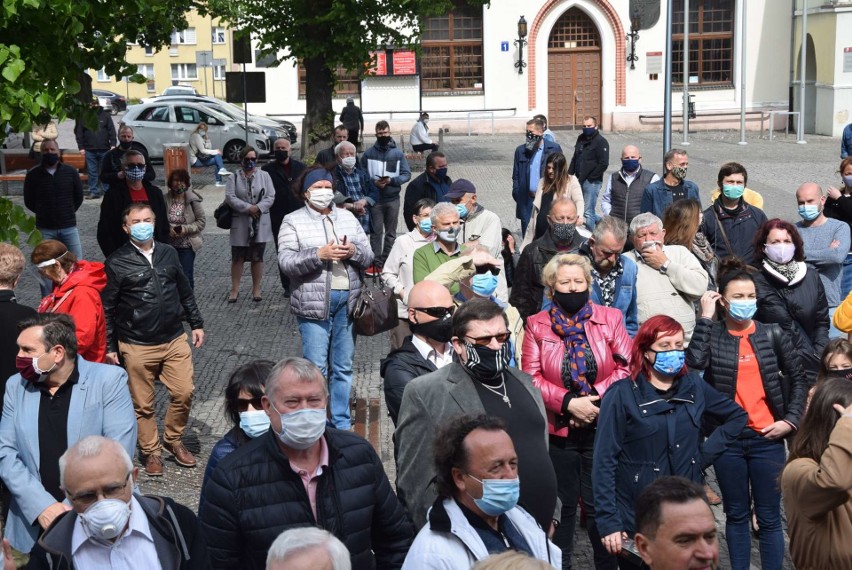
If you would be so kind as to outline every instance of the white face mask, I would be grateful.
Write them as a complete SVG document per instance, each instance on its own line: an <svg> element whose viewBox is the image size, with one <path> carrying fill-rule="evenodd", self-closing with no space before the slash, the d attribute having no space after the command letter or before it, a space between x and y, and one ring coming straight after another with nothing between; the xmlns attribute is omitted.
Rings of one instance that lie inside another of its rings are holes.
<svg viewBox="0 0 852 570"><path fill-rule="evenodd" d="M347 170L351 171L355 166L357 161L356 157L346 157L341 160L342 166Z"/></svg>
<svg viewBox="0 0 852 570"><path fill-rule="evenodd" d="M285 445L293 449L304 450L314 445L324 433L326 426L327 413L325 408L305 408L293 412L285 413L279 413L281 420L282 429L278 436L280 441Z"/></svg>
<svg viewBox="0 0 852 570"><path fill-rule="evenodd" d="M88 535L94 539L101 541L110 541L116 538L124 531L131 514L129 503L118 499L103 499L92 504L84 513L80 514L81 524Z"/></svg>
<svg viewBox="0 0 852 570"><path fill-rule="evenodd" d="M314 188L309 191L309 196L308 200L310 204L319 210L324 210L330 205L333 199L333 189L329 188Z"/></svg>

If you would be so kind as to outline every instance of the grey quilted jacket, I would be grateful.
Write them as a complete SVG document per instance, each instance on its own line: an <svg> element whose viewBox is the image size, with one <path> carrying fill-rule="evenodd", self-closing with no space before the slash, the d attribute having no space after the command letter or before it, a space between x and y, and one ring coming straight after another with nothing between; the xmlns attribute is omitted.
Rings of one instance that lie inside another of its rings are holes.
<svg viewBox="0 0 852 570"><path fill-rule="evenodd" d="M327 236L323 221L324 216L306 204L306 206L284 217L278 236L278 259L281 270L290 277L292 290L290 305L291 312L297 316L317 320L328 318L332 263L321 261L318 256L318 249L333 240L342 241L344 236L356 246L356 253L345 263L350 279L349 315L351 315L361 287L360 272L372 264L373 254L367 237L359 221L348 211L334 207L328 215L332 221L335 235Z"/></svg>

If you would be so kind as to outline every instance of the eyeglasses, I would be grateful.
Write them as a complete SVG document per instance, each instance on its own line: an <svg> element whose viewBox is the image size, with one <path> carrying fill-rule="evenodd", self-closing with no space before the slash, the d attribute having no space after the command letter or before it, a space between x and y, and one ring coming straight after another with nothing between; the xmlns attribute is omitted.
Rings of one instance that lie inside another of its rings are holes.
<svg viewBox="0 0 852 570"><path fill-rule="evenodd" d="M101 496L105 499L121 499L124 491L132 473L128 472L122 484L116 484L105 487L99 490L88 491L74 495L66 493L66 495L71 502L81 507L87 507L97 501Z"/></svg>
<svg viewBox="0 0 852 570"><path fill-rule="evenodd" d="M454 305L449 307L434 307L412 308L416 311L424 312L430 316L438 319L442 319L453 315L456 307Z"/></svg>
<svg viewBox="0 0 852 570"><path fill-rule="evenodd" d="M258 397L248 399L238 398L237 401L238 410L241 412L247 411L250 404L255 410L262 410L262 396Z"/></svg>
<svg viewBox="0 0 852 570"><path fill-rule="evenodd" d="M492 266L480 266L476 268L476 274L481 274L490 273L496 276L500 274L500 268Z"/></svg>
<svg viewBox="0 0 852 570"><path fill-rule="evenodd" d="M483 337L464 337L471 341L474 345L481 346L486 346L492 343L492 339L497 341L501 345L508 341L510 337L510 332L497 333L499 334L481 336Z"/></svg>

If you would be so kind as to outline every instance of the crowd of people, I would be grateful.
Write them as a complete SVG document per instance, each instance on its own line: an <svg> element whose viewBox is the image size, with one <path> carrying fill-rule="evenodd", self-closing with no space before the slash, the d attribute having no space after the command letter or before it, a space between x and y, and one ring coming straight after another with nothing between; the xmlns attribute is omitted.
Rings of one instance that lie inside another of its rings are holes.
<svg viewBox="0 0 852 570"><path fill-rule="evenodd" d="M24 199L45 239L31 250L30 261L39 273L43 299L36 311L16 304L14 290L27 261L18 247L0 243L0 368L7 376L0 429L0 478L4 484L6 568L160 567L165 568L574 568L576 526L584 525L597 569L717 567L720 543L709 502L722 502L730 568L749 569L755 531L762 569L781 570L786 553L781 504L789 522L790 555L799 569L852 567L852 419L852 300L852 162L841 163L842 190L805 182L796 191L798 222L767 218L742 163L721 164L711 204L703 208L697 184L687 179L689 156L682 148L668 151L661 174L645 169L635 144L621 150L621 168L606 176L610 151L595 117L586 117L570 158L539 115L526 123L526 141L515 150L512 193L522 234L515 237L468 179L448 177L449 156L430 141L425 112L411 131L425 157L425 171L414 179L386 121L375 124L375 143L358 156L357 129L344 122L311 167L290 156L290 141L277 139L270 162L259 169L256 149L244 147L239 170L222 177L231 214L231 303L236 303L245 261L250 262L253 301L261 301L265 245L273 241L282 285L298 325L303 357L245 362L232 372L223 393L229 430L215 446L206 465L197 514L168 498L138 493L138 476L163 477L163 449L183 468L198 462L181 440L192 410L193 349L204 345L204 321L195 300L193 267L207 219L187 170L171 171L164 192L154 184L147 155L132 148L132 128L119 129L120 145L106 151L100 179L104 195L96 233L104 262L87 260L73 214L84 198L78 173L60 163L55 139L40 141L41 162L25 177ZM388 353L380 365L386 409L393 422L394 486L370 443L352 432L351 402L358 299L367 293L366 276L392 291ZM219 166L200 125L193 133L195 162ZM161 437L154 408L154 383L160 381L170 394ZM721 499L706 486L705 472L713 466ZM408 231L396 237L400 214Z"/></svg>

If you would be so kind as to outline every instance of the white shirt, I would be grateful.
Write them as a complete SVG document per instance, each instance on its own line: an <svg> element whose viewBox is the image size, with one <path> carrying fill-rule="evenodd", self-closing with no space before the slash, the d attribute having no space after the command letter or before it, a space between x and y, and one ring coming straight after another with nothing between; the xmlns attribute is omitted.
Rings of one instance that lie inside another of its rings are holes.
<svg viewBox="0 0 852 570"><path fill-rule="evenodd" d="M131 240L130 242L146 259L153 268L153 255L156 241L153 241L150 249L144 250Z"/></svg>
<svg viewBox="0 0 852 570"><path fill-rule="evenodd" d="M148 570L162 570L147 518L136 498L131 497L131 513L128 530L110 547L90 539L83 527L80 517L76 518L72 536L71 551L74 565L77 570L133 570L141 568Z"/></svg>
<svg viewBox="0 0 852 570"><path fill-rule="evenodd" d="M423 236L417 227L411 231L397 237L384 265L382 271L382 280L387 286L392 288L397 297L398 315L399 319L407 319L407 297L414 284L413 279L413 256L416 249L429 242L429 238Z"/></svg>
<svg viewBox="0 0 852 570"><path fill-rule="evenodd" d="M424 359L434 364L439 369L451 363L453 352L452 346L449 342L445 344L443 355L439 354L433 347L416 335L412 335L412 343Z"/></svg>

